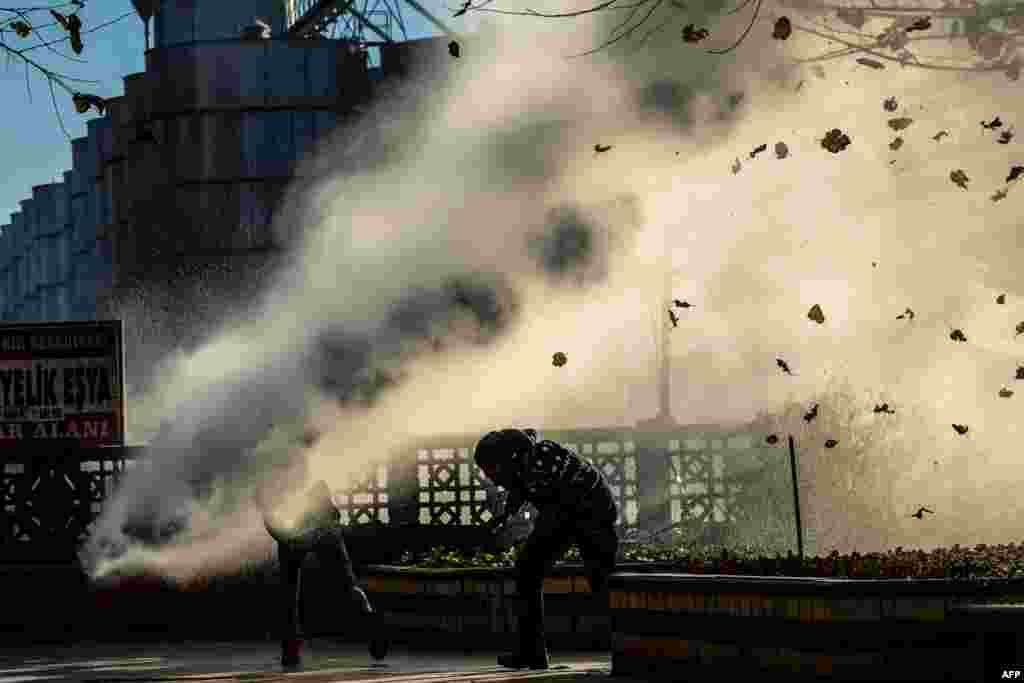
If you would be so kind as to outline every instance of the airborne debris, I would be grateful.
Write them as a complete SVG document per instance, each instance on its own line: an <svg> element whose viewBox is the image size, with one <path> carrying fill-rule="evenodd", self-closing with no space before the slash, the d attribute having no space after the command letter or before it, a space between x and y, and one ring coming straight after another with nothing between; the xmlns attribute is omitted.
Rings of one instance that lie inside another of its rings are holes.
<svg viewBox="0 0 1024 683"><path fill-rule="evenodd" d="M465 14L471 6L473 0L465 0L463 6L457 11L453 14L453 18L461 16Z"/></svg>
<svg viewBox="0 0 1024 683"><path fill-rule="evenodd" d="M740 160L737 158L731 166L731 170L733 174L738 174L742 167Z"/></svg>
<svg viewBox="0 0 1024 683"><path fill-rule="evenodd" d="M900 131L905 129L913 123L913 119L908 117L898 117L890 119L887 123L889 127L895 131Z"/></svg>
<svg viewBox="0 0 1024 683"><path fill-rule="evenodd" d="M996 141L1000 144L1007 144L1011 141L1015 134L1011 131L1007 130L1001 132L998 140Z"/></svg>
<svg viewBox="0 0 1024 683"><path fill-rule="evenodd" d="M1000 201L1007 196L1007 191L1005 188L997 190L990 198L992 202L996 202Z"/></svg>
<svg viewBox="0 0 1024 683"><path fill-rule="evenodd" d="M765 439L768 444L773 445L777 443L778 441L778 436L774 434L770 434Z"/></svg>
<svg viewBox="0 0 1024 683"><path fill-rule="evenodd" d="M808 312L807 317L811 320L816 322L819 324L823 324L825 320L825 317L822 310L818 304L814 304Z"/></svg>
<svg viewBox="0 0 1024 683"><path fill-rule="evenodd" d="M916 20L904 30L908 33L915 31L924 31L930 29L932 25L931 22L930 17L923 17Z"/></svg>
<svg viewBox="0 0 1024 683"><path fill-rule="evenodd" d="M804 420L809 423L818 416L818 412L819 404L815 403L812 407L804 416Z"/></svg>
<svg viewBox="0 0 1024 683"><path fill-rule="evenodd" d="M998 395L1003 398L1010 398L1015 393L1009 389L1004 387L999 390Z"/></svg>
<svg viewBox="0 0 1024 683"><path fill-rule="evenodd" d="M907 318L905 319L913 320L916 314L907 306L904 313L898 316L897 315L897 319L902 319Z"/></svg>
<svg viewBox="0 0 1024 683"><path fill-rule="evenodd" d="M967 184L970 180L962 169L958 169L951 172L949 177L952 182L962 189L967 190Z"/></svg>
<svg viewBox="0 0 1024 683"><path fill-rule="evenodd" d="M1024 320L1016 325L1015 330L1016 332L1015 337L1024 334Z"/></svg>
<svg viewBox="0 0 1024 683"><path fill-rule="evenodd" d="M942 137L948 136L949 135L948 131L944 130L941 130L932 137L932 139L936 141L940 141Z"/></svg>
<svg viewBox="0 0 1024 683"><path fill-rule="evenodd" d="M778 40L785 40L789 38L792 32L792 26L790 21L787 17L783 16L776 21L773 28L772 37Z"/></svg>
<svg viewBox="0 0 1024 683"><path fill-rule="evenodd" d="M850 137L837 128L832 128L825 136L821 142L822 147L833 153L838 153L846 148L851 142Z"/></svg>
<svg viewBox="0 0 1024 683"><path fill-rule="evenodd" d="M1015 380L1024 380L1024 366L1018 366L1016 370Z"/></svg>
<svg viewBox="0 0 1024 683"><path fill-rule="evenodd" d="M829 439L825 441L825 448L830 449L834 448L837 444L838 446L838 441L833 439Z"/></svg>
<svg viewBox="0 0 1024 683"><path fill-rule="evenodd" d="M693 306L686 301L681 301L675 298L673 301L674 306L681 308L689 308Z"/></svg>
<svg viewBox="0 0 1024 683"><path fill-rule="evenodd" d="M900 149L903 145L904 141L902 137L897 136L889 145L889 147L892 151L896 151Z"/></svg>
<svg viewBox="0 0 1024 683"><path fill-rule="evenodd" d="M791 375L793 374L790 369L787 363L783 359L777 358L777 366L785 373Z"/></svg>
<svg viewBox="0 0 1024 683"><path fill-rule="evenodd" d="M679 319L671 309L668 309L669 317L672 324L674 328L678 326Z"/></svg>
<svg viewBox="0 0 1024 683"><path fill-rule="evenodd" d="M603 153L608 151L613 148L611 145L607 145L595 144L593 149L597 153Z"/></svg>
<svg viewBox="0 0 1024 683"><path fill-rule="evenodd" d="M567 364L567 355L562 352L556 352L552 358L552 364L556 367L561 367Z"/></svg>
<svg viewBox="0 0 1024 683"><path fill-rule="evenodd" d="M923 519L923 516L926 512L934 515L934 511L924 507L920 507L917 511L910 516L914 517L918 519Z"/></svg>
<svg viewBox="0 0 1024 683"><path fill-rule="evenodd" d="M1015 180L1021 176L1024 172L1024 166L1012 166L1009 174L1005 182L1010 182Z"/></svg>
<svg viewBox="0 0 1024 683"><path fill-rule="evenodd" d="M31 33L31 26L25 22L21 21L15 21L10 24L10 26L16 33L19 37L23 38L28 37Z"/></svg>
<svg viewBox="0 0 1024 683"><path fill-rule="evenodd" d="M1005 304L1006 294L1005 296L1005 293L997 296L995 300L996 304Z"/></svg>
<svg viewBox="0 0 1024 683"><path fill-rule="evenodd" d="M880 405L876 405L872 412L877 413L894 414L894 411L890 408L888 403L883 403Z"/></svg>
<svg viewBox="0 0 1024 683"><path fill-rule="evenodd" d="M860 64L875 69L885 69L884 64L876 60L871 59L862 57L855 60Z"/></svg>
<svg viewBox="0 0 1024 683"><path fill-rule="evenodd" d="M883 109L888 112L895 112L897 108L897 101L896 97L889 97L883 101Z"/></svg>
<svg viewBox="0 0 1024 683"><path fill-rule="evenodd" d="M968 430L968 426L959 424L952 424L953 429L960 435L964 435Z"/></svg>
<svg viewBox="0 0 1024 683"><path fill-rule="evenodd" d="M690 43L696 43L705 40L709 35L709 31L705 28L696 29L695 24L688 24L682 28L682 37L685 42Z"/></svg>
<svg viewBox="0 0 1024 683"><path fill-rule="evenodd" d="M787 145L783 142L777 142L774 147L774 151L777 159L781 160L787 158L789 153Z"/></svg>
<svg viewBox="0 0 1024 683"><path fill-rule="evenodd" d="M749 157L753 160L759 153L764 152L767 148L767 143L760 145L756 147L749 153Z"/></svg>
<svg viewBox="0 0 1024 683"><path fill-rule="evenodd" d="M1002 127L1003 123L1000 118L997 116L989 122L982 121L981 126L989 130L993 130Z"/></svg>
<svg viewBox="0 0 1024 683"><path fill-rule="evenodd" d="M72 99L77 112L83 114L87 112L90 106L94 106L97 109L98 113L102 115L106 106L105 100L98 96L90 94L74 93Z"/></svg>
<svg viewBox="0 0 1024 683"><path fill-rule="evenodd" d="M954 329L949 336L951 340L958 342L967 342L967 339L964 333L959 329Z"/></svg>
<svg viewBox="0 0 1024 683"><path fill-rule="evenodd" d="M448 45L448 50L450 55L454 58L460 58L460 48L459 44L455 41L451 41Z"/></svg>

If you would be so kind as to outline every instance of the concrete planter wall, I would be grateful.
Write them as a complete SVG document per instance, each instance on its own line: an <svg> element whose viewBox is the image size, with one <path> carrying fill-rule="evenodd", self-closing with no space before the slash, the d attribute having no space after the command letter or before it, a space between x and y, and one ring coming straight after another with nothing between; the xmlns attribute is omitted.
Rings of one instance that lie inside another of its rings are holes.
<svg viewBox="0 0 1024 683"><path fill-rule="evenodd" d="M684 672L745 675L771 673L799 679L858 681L998 680L1003 670L1020 669L1024 659L1024 605L981 606L981 602L1022 599L1024 581L1012 579L968 582L942 579L894 579L870 580L620 573L612 577L611 596L613 673L679 681Z"/></svg>

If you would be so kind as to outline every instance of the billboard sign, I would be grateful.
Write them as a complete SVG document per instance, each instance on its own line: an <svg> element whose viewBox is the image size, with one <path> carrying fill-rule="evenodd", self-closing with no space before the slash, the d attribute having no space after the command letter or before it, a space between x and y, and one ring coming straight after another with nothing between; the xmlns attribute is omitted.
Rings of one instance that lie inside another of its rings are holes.
<svg viewBox="0 0 1024 683"><path fill-rule="evenodd" d="M94 322L28 323L0 324L0 448L22 445L39 440L58 441L92 447L123 445L125 428L123 377L124 358L122 321L99 321Z"/></svg>

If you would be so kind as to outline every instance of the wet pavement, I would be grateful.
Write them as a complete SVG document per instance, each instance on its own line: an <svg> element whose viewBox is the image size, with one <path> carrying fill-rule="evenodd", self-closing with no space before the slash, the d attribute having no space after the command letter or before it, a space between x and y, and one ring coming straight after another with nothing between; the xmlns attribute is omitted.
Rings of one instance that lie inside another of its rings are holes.
<svg viewBox="0 0 1024 683"><path fill-rule="evenodd" d="M626 682L622 678L610 676L610 654L597 652L575 653L552 652L552 669L546 671L510 670L496 665L497 652L446 652L414 650L395 644L386 658L378 662L373 661L364 646L316 638L305 645L302 668L285 672L279 663L280 647L277 641L204 643L124 644L82 644L71 646L41 646L0 647L0 683L48 683L62 681L81 683L142 683L160 681L185 681L219 683L288 681L294 683L439 683L447 680L462 683L493 683L503 681L518 681L571 683Z"/></svg>

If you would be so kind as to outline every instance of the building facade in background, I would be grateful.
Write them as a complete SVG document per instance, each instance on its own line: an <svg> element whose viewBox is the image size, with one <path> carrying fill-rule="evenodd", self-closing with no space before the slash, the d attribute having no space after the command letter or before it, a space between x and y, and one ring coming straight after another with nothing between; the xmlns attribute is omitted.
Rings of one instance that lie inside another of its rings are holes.
<svg viewBox="0 0 1024 683"><path fill-rule="evenodd" d="M446 41L428 39L384 46L380 68L369 69L365 48L345 40L293 38L287 32L286 4L278 0L250 0L242 4L217 0L153 0L144 11L152 12L153 46L145 54L146 71L124 77L124 95L108 101L105 115L87 122L88 136L72 141L73 166L62 182L36 186L0 235L0 317L7 322L125 319L129 379L173 347L196 345L224 314L249 301L272 271L285 244L271 225L304 157L336 127L354 121L373 97L374 83L386 77L409 77L409 55L446 52ZM258 18L269 30L254 27Z"/></svg>

